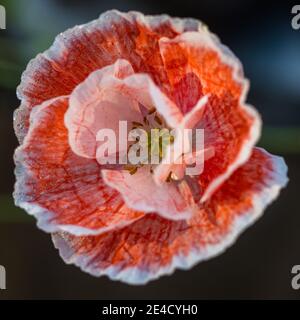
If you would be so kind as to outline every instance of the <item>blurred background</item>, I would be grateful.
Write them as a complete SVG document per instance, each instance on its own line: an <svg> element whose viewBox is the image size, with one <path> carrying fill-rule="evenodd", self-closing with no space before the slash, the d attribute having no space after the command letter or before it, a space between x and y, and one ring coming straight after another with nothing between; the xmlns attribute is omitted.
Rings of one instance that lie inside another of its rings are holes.
<svg viewBox="0 0 300 320"><path fill-rule="evenodd" d="M291 10L295 2L282 1L280 5L246 0L242 1L234 0L221 1L211 0L158 1L136 0L8 0L0 0L0 5L6 6L7 20L7 30L0 30L0 166L1 170L0 189L0 264L7 268L7 290L0 290L0 299L45 299L52 298L99 299L184 298L205 299L211 298L224 299L240 298L255 299L300 299L300 292L291 288L291 267L300 263L300 161L300 30L294 30L291 25ZM252 81L248 101L256 107L262 115L264 122L263 134L259 144L274 153L284 156L289 167L290 182L277 201L268 208L263 217L240 237L239 241L223 255L198 265L188 272L178 271L171 277L164 277L143 287L133 287L103 278L93 278L73 266L65 265L52 245L49 235L37 229L35 221L22 210L15 207L11 196L15 179L14 174L13 152L17 145L12 126L12 113L19 103L14 93L22 72L31 58L48 48L57 34L72 26L93 20L101 13L113 7L122 11L137 10L147 14L167 13L173 16L198 18L207 24L211 30L219 36L222 42L230 47L243 63L246 76Z"/></svg>

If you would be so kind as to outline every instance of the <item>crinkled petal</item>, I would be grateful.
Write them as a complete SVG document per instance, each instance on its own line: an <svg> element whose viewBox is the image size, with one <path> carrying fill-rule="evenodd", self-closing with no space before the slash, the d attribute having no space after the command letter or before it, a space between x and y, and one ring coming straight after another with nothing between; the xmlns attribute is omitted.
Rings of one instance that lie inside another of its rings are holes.
<svg viewBox="0 0 300 320"><path fill-rule="evenodd" d="M205 96L209 96L209 101L203 109L203 118L196 127L204 129L206 149L214 148L215 156L204 163L204 171L201 177L202 197L201 201L205 202L222 183L241 165L250 157L252 149L259 137L261 124L259 116L253 108L245 104L245 98L248 88L248 81L244 78L242 67L239 61L230 51L227 47L223 46L215 35L201 27L197 32L187 32L172 39L162 38L160 42L160 48L168 78L171 85L174 89L173 98L188 118L194 109Z"/></svg>
<svg viewBox="0 0 300 320"><path fill-rule="evenodd" d="M100 144L97 140L97 135L100 129L111 129L115 132L117 143L119 140L119 121L127 121L128 130L130 130L133 121L142 122L142 114L140 113L139 104L149 109L155 107L163 117L170 127L177 127L182 119L182 114L175 104L155 85L149 75L143 74L134 74L130 64L125 60L117 60L114 64L94 72L81 84L73 91L70 97L70 107L66 113L65 122L69 132L69 140L73 151L78 155L90 158L96 158L97 150ZM117 151L121 147L118 142Z"/></svg>
<svg viewBox="0 0 300 320"><path fill-rule="evenodd" d="M132 67L126 60L117 60L114 64L103 68L94 72L73 91L70 97L70 105L65 116L65 123L69 133L69 140L72 150L79 156L95 159L97 155L97 150L104 142L99 139L98 134L100 129L112 130L116 138L115 153L122 150L122 146L119 142L119 125L121 120L127 122L128 129L126 133L125 140L133 122L142 122L142 115L139 108L138 102L127 95L122 88L120 81L130 75L134 74Z"/></svg>
<svg viewBox="0 0 300 320"><path fill-rule="evenodd" d="M271 155L260 149L255 149L249 161L234 173L190 221L173 221L167 220L154 214L147 215L129 226L116 231L108 232L99 236L76 237L66 233L57 233L53 235L54 245L58 248L63 259L68 263L74 263L83 270L95 276L107 275L111 278L134 284L142 284L166 274L172 273L176 268L187 269L200 261L208 259L221 253L235 241L238 235L261 215L266 206L276 198L280 190L287 182L287 168L282 158Z"/></svg>
<svg viewBox="0 0 300 320"><path fill-rule="evenodd" d="M33 110L31 117L31 126L22 146L17 149L15 156L17 180L14 193L15 203L37 218L39 227L48 232L65 231L78 235L89 234L98 234L102 232L127 225L142 217L143 213L129 209L125 204L120 194L115 190L106 185L102 178L99 164L94 160L79 157L73 153L69 146L67 131L64 125L64 115L68 106L68 97L60 97L44 103Z"/></svg>
<svg viewBox="0 0 300 320"><path fill-rule="evenodd" d="M202 23L192 19L174 19L165 15L159 16L145 16L136 12L122 13L116 10L104 12L98 19L89 23L72 28L57 36L53 45L46 51L31 61L23 75L21 83L18 89L18 96L22 101L20 108L15 112L15 131L21 142L28 131L30 113L33 107L38 105L47 100L64 95L69 95L77 85L83 81L90 73L113 63L118 59L126 59L131 63L135 71L149 74L160 87L168 90L168 79L164 70L158 42L162 36L172 38L185 31L196 31Z"/></svg>
<svg viewBox="0 0 300 320"><path fill-rule="evenodd" d="M173 96L178 105L185 114L194 107L199 99L204 95L213 94L221 97L227 91L234 97L241 100L243 102L248 89L248 81L244 78L242 66L239 61L228 48L222 45L217 38L217 37L204 28L200 28L197 32L187 32L172 39L164 38L160 38L160 48L168 78L170 83L173 88Z"/></svg>
<svg viewBox="0 0 300 320"><path fill-rule="evenodd" d="M130 174L128 171L102 170L102 174L105 182L110 186L119 191L122 195L127 205L132 209L149 213L154 212L164 217L174 220L181 220L191 217L195 209L194 206L193 196L189 189L183 183L179 184L173 182L165 183L159 186L154 181L149 167L146 166L138 169L134 174Z"/></svg>
<svg viewBox="0 0 300 320"><path fill-rule="evenodd" d="M202 118L196 126L198 128L204 129L204 148L213 151L213 156L204 162L203 171L200 176L201 196L201 202L205 202L217 189L236 169L247 161L251 155L252 149L260 135L261 127L261 122L258 113L253 109L249 107L241 107L237 99L228 93L219 98L216 94L210 96L207 104L205 105Z"/></svg>

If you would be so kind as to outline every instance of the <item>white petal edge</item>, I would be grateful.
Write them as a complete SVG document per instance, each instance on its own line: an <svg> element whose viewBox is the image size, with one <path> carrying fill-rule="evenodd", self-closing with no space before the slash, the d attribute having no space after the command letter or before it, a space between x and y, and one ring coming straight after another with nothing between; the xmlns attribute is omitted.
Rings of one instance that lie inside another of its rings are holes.
<svg viewBox="0 0 300 320"><path fill-rule="evenodd" d="M262 122L259 114L254 107L246 103L246 98L249 90L250 84L249 80L244 77L243 67L239 60L228 47L222 44L217 36L209 31L206 27L200 26L198 32L185 32L172 39L162 38L160 40L161 51L163 43L174 43L181 42L186 43L191 46L203 45L208 47L217 52L222 62L232 68L233 72L233 79L242 85L242 93L239 100L239 105L245 110L247 114L253 117L254 121L250 130L249 136L246 142L244 143L235 160L227 169L224 173L215 178L208 186L201 198L199 202L203 203L209 199L210 197L219 186L231 176L234 171L248 160L251 156L252 148L257 142L260 137L261 132Z"/></svg>
<svg viewBox="0 0 300 320"><path fill-rule="evenodd" d="M207 27L201 22L192 18L183 18L171 17L165 14L159 15L145 15L136 11L122 12L115 10L109 10L103 13L96 19L90 22L70 28L57 35L53 43L50 48L39 54L34 58L30 60L26 68L21 77L21 81L16 91L18 99L21 100L21 104L14 112L14 119L20 119L20 121L14 121L14 128L19 141L21 144L28 131L24 127L22 121L22 114L26 114L28 101L24 92L28 82L32 79L31 75L35 73L35 71L40 69L41 59L45 59L51 61L54 59L58 59L63 56L65 47L64 42L71 42L79 30L84 29L91 32L100 28L104 28L110 25L111 20L121 18L125 19L131 22L135 19L149 27L154 28L165 21L169 21L172 27L176 32L181 33L186 31L199 30Z"/></svg>
<svg viewBox="0 0 300 320"><path fill-rule="evenodd" d="M30 215L34 216L36 219L38 228L48 233L52 233L62 231L70 233L77 236L90 235L98 235L113 230L119 229L131 224L132 222L137 221L141 217L127 221L121 222L115 225L111 225L97 229L93 229L69 224L61 224L53 223L54 213L37 204L29 202L17 196L24 194L24 188L27 177L30 175L29 171L23 167L19 158L22 149L26 146L26 142L30 137L30 132L36 127L31 124L29 131L24 140L24 143L16 149L14 157L16 164L15 172L16 180L13 195L15 205L25 210ZM37 106L33 109L30 117L30 121L38 122L38 118L42 111L47 108L56 101L70 98L67 96L63 96L46 101L39 106Z"/></svg>
<svg viewBox="0 0 300 320"><path fill-rule="evenodd" d="M199 254L196 250L192 251L186 256L182 256L178 255L173 257L172 262L166 267L160 269L157 273L153 274L143 271L137 268L129 268L120 272L116 267L110 267L101 271L90 268L81 268L89 259L83 255L78 256L74 259L70 258L74 253L63 238L54 234L52 238L55 248L57 248L62 259L68 264L74 264L82 270L96 277L106 275L112 280L118 280L125 283L133 285L143 285L148 283L149 281L157 279L164 275L171 275L176 269L187 270L202 261L210 259L219 255L232 245L234 244L240 234L254 223L257 219L261 217L266 207L278 197L280 190L286 186L288 182L287 171L287 167L283 158L278 156L271 155L265 150L258 148L272 158L274 166L273 172L274 177L265 182L271 184L260 193L253 197L253 201L254 205L252 209L245 213L241 216L236 218L231 227L231 232L229 232L222 242L215 245L210 245L206 247L206 251Z"/></svg>

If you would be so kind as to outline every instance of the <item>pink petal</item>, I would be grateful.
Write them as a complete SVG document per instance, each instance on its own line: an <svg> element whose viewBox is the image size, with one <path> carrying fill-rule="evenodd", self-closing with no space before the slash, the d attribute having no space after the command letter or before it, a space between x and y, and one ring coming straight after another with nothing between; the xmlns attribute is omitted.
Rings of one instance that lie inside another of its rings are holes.
<svg viewBox="0 0 300 320"><path fill-rule="evenodd" d="M154 83L148 75L142 74L134 74L128 62L124 60L118 60L115 64L94 72L81 84L72 93L70 99L70 107L66 113L65 122L69 132L69 140L73 151L78 155L90 158L96 158L97 147L99 147L96 137L100 129L111 129L115 132L117 137L119 137L119 121L127 121L128 129L133 121L142 122L142 116L139 111L139 104L149 109L155 107L164 118L170 127L176 127L182 119L182 114L175 104L164 95ZM119 150L119 143L116 148Z"/></svg>
<svg viewBox="0 0 300 320"><path fill-rule="evenodd" d="M97 135L100 129L109 129L113 131L117 139L116 151L123 149L119 142L119 122L122 120L128 122L128 130L131 129L130 125L133 121L142 122L142 116L137 102L127 95L121 87L122 79L133 74L134 72L129 62L125 60L117 60L113 65L105 67L99 70L94 72L73 91L70 97L70 106L67 111L65 117L65 124L68 129L70 146L75 153L80 156L90 158L96 158L97 149L103 142L97 141Z"/></svg>
<svg viewBox="0 0 300 320"><path fill-rule="evenodd" d="M149 109L155 107L158 113L162 115L165 121L170 128L175 128L179 125L183 118L182 114L179 108L159 89L148 75L144 74L135 74L124 79L121 83L121 87L128 92L129 96L136 100Z"/></svg>
<svg viewBox="0 0 300 320"><path fill-rule="evenodd" d="M107 184L121 193L128 207L132 208L132 209L148 213L155 212L162 216L173 220L177 220L189 218L193 213L195 209L194 204L193 197L190 191L186 188L173 182L163 184L159 187L154 181L148 166L140 168L132 176L128 171L102 170L102 175L104 180Z"/></svg>
<svg viewBox="0 0 300 320"><path fill-rule="evenodd" d="M179 135L175 135L174 143L169 145L166 149L166 153L164 158L160 164L155 168L154 175L154 179L157 184L161 184L165 182L166 179L169 175L172 172L176 174L178 178L183 177L185 173L186 164L182 159L179 164L175 161L182 158L182 154L184 152L186 156L190 152L191 144L188 138L184 133L184 129L193 129L199 123L202 118L204 113L205 107L208 101L208 96L202 96L197 102L195 106L183 117L177 128ZM203 150L197 150L199 154Z"/></svg>

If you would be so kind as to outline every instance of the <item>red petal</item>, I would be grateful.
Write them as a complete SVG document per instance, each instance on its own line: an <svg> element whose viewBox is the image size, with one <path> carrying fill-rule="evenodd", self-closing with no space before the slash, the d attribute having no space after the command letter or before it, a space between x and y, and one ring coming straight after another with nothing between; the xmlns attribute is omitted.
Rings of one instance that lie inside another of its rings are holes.
<svg viewBox="0 0 300 320"><path fill-rule="evenodd" d="M178 82L174 83L173 92L173 96L177 105L181 110L184 114L192 110L192 109L203 95L202 86L200 81L198 77L193 73L188 73L183 75Z"/></svg>
<svg viewBox="0 0 300 320"><path fill-rule="evenodd" d="M164 61L164 65L170 82L174 89L173 94L174 99L181 107L184 114L188 111L195 105L202 95L213 94L219 97L228 92L235 98L239 98L243 95L242 100L248 88L248 83L243 77L243 71L239 61L228 49L221 45L215 36L204 29L200 27L199 32L188 32L178 36L173 39L160 39L160 45L161 53Z"/></svg>
<svg viewBox="0 0 300 320"><path fill-rule="evenodd" d="M280 190L287 182L285 163L282 158L272 156L261 149L255 149L250 159L243 167L239 168L223 186L203 207L194 218L188 221L173 221L167 220L154 214L146 216L125 228L97 236L76 237L66 233L57 233L53 235L54 242L64 260L68 263L73 263L95 276L107 275L111 278L134 284L141 284L165 274L173 272L175 268L188 269L196 263L219 254L232 244L240 233L260 216L267 205L276 198Z"/></svg>
<svg viewBox="0 0 300 320"><path fill-rule="evenodd" d="M221 184L241 165L247 161L260 134L260 119L255 110L245 104L245 98L248 88L248 82L243 76L243 71L240 62L227 48L220 44L216 37L203 28L199 28L199 32L188 32L171 39L161 39L159 44L170 83L174 87L173 98L185 113L191 113L205 95L209 97L209 102L203 109L203 117L196 127L204 129L205 141L205 148L214 150L215 156L205 162L200 181L202 192L202 202L206 201Z"/></svg>
<svg viewBox="0 0 300 320"><path fill-rule="evenodd" d="M260 129L261 125L259 116L255 110L247 106L241 107L237 99L233 97L229 92L221 97L214 95L210 96L208 103L204 106L203 116L197 126L199 128L204 129L204 142L205 148L210 149L214 151L214 156L204 162L204 169L199 179L202 191L202 197L201 201L205 202L222 183L241 165L247 161L251 154L253 148L260 134Z"/></svg>
<svg viewBox="0 0 300 320"><path fill-rule="evenodd" d="M22 146L17 149L15 156L17 181L14 195L16 204L24 209L37 218L39 226L45 231L52 232L64 230L78 235L87 234L98 234L102 232L126 225L143 216L144 214L127 208L119 193L106 185L102 179L100 171L100 167L96 161L76 156L69 147L67 131L64 125L64 114L68 107L68 98L61 97L45 103L33 110L31 117L31 126Z"/></svg>
<svg viewBox="0 0 300 320"><path fill-rule="evenodd" d="M158 41L162 36L173 37L187 30L197 30L200 24L196 21L191 19L172 19L167 16L146 17L136 12L126 14L113 10L103 14L96 20L82 26L77 26L59 35L50 49L39 55L31 61L23 75L21 84L18 89L18 95L22 102L21 106L16 113L15 130L21 142L28 129L28 120L31 109L45 101L63 95L69 95L76 85L82 82L91 72L113 63L120 58L128 60L134 68L135 72L143 72L149 74L160 87L168 87L168 83L160 54Z"/></svg>

